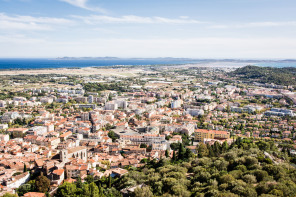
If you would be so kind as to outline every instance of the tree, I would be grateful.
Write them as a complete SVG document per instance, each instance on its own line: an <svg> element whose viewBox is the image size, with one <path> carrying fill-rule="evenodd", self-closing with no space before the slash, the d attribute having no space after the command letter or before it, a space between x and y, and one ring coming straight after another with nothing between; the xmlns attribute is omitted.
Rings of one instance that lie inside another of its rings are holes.
<svg viewBox="0 0 296 197"><path fill-rule="evenodd" d="M165 155L168 159L169 155L169 150L167 149L165 153Z"/></svg>
<svg viewBox="0 0 296 197"><path fill-rule="evenodd" d="M35 185L38 192L40 192L44 193L48 191L50 187L50 180L42 174L36 178Z"/></svg>
<svg viewBox="0 0 296 197"><path fill-rule="evenodd" d="M208 148L207 147L204 143L200 143L199 147L198 148L198 157L201 158L207 156L208 156L209 152Z"/></svg>
<svg viewBox="0 0 296 197"><path fill-rule="evenodd" d="M90 192L91 195L89 196L94 197L99 197L100 195L99 196L100 191L97 185L93 182L89 184L89 188Z"/></svg>
<svg viewBox="0 0 296 197"><path fill-rule="evenodd" d="M118 138L115 133L114 131L109 131L108 133L108 137L112 139L112 140L114 143L117 138L118 140ZM106 127L107 131L108 130L110 129ZM111 125L110 124L110 126L111 126Z"/></svg>
<svg viewBox="0 0 296 197"><path fill-rule="evenodd" d="M224 153L229 149L229 145L228 145L227 141L224 141L222 145L222 152Z"/></svg>
<svg viewBox="0 0 296 197"><path fill-rule="evenodd" d="M208 156L211 157L215 157L215 152L213 150L212 146L208 145L207 146L208 152L209 152Z"/></svg>
<svg viewBox="0 0 296 197"><path fill-rule="evenodd" d="M175 161L176 161L176 154L174 150L173 152L173 156L172 160Z"/></svg>
<svg viewBox="0 0 296 197"><path fill-rule="evenodd" d="M252 184L257 182L256 177L253 175L248 174L244 176L243 179L246 183Z"/></svg>
<svg viewBox="0 0 296 197"><path fill-rule="evenodd" d="M183 160L186 152L186 150L182 144L180 143L179 147L178 156L178 160Z"/></svg>
<svg viewBox="0 0 296 197"><path fill-rule="evenodd" d="M142 187L143 188L137 187L134 191L134 197L153 197L153 193L152 192L148 186L146 186Z"/></svg>
<svg viewBox="0 0 296 197"><path fill-rule="evenodd" d="M235 181L235 179L232 175L228 174L224 175L220 177L220 182L223 183L228 183L228 184L232 182L233 181Z"/></svg>
<svg viewBox="0 0 296 197"><path fill-rule="evenodd" d="M111 93L109 93L108 100L108 101L112 101L112 97Z"/></svg>
<svg viewBox="0 0 296 197"><path fill-rule="evenodd" d="M77 179L76 186L78 188L82 188L83 186L83 185L80 175Z"/></svg>
<svg viewBox="0 0 296 197"><path fill-rule="evenodd" d="M194 156L193 152L188 148L187 147L185 153L184 158L187 160L192 157Z"/></svg>
<svg viewBox="0 0 296 197"><path fill-rule="evenodd" d="M24 165L23 172L27 172L27 168L25 162Z"/></svg>
<svg viewBox="0 0 296 197"><path fill-rule="evenodd" d="M111 174L109 174L108 183L108 187L111 188L112 180Z"/></svg>
<svg viewBox="0 0 296 197"><path fill-rule="evenodd" d="M221 153L221 148L220 144L216 141L213 146L213 151L215 154L215 156L219 156Z"/></svg>
<svg viewBox="0 0 296 197"><path fill-rule="evenodd" d="M76 196L76 190L77 192L76 186L77 185L73 184L67 182L63 184L58 188L56 196L59 197L63 197L67 196L72 197Z"/></svg>
<svg viewBox="0 0 296 197"><path fill-rule="evenodd" d="M122 196L121 192L117 190L113 187L111 189L109 188L104 190L104 193L106 197L122 197Z"/></svg>
<svg viewBox="0 0 296 197"><path fill-rule="evenodd" d="M85 179L85 181L89 184L93 182L94 182L94 177L90 175L88 175Z"/></svg>
<svg viewBox="0 0 296 197"><path fill-rule="evenodd" d="M142 144L141 143L140 148L147 148L147 144Z"/></svg>
<svg viewBox="0 0 296 197"><path fill-rule="evenodd" d="M268 177L268 173L266 171L262 170L258 170L254 171L254 176L255 174L256 178L259 182L264 180L264 179Z"/></svg>
<svg viewBox="0 0 296 197"><path fill-rule="evenodd" d="M17 195L8 193L6 193L1 197L17 197Z"/></svg>

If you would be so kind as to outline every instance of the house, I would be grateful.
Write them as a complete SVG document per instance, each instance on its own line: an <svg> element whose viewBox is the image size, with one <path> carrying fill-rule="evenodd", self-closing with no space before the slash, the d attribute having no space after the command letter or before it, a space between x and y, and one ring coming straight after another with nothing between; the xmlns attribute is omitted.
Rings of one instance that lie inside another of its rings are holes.
<svg viewBox="0 0 296 197"><path fill-rule="evenodd" d="M283 133L282 131L283 138L289 138L290 134L291 136L291 131L284 131Z"/></svg>
<svg viewBox="0 0 296 197"><path fill-rule="evenodd" d="M57 169L56 171L55 169L52 173L52 178L51 182L54 184L60 185L63 181L64 179L64 169Z"/></svg>
<svg viewBox="0 0 296 197"><path fill-rule="evenodd" d="M6 186L9 188L18 188L22 185L29 181L30 177L30 173L28 172L26 172L19 175L15 176L14 176L4 181Z"/></svg>
<svg viewBox="0 0 296 197"><path fill-rule="evenodd" d="M70 164L72 165L66 165L66 174L67 178L76 178L84 176L82 175L87 175L87 172L88 168L86 164L82 164L76 165Z"/></svg>
<svg viewBox="0 0 296 197"><path fill-rule="evenodd" d="M9 140L9 135L1 134L0 135L0 142L3 141L8 142Z"/></svg>
<svg viewBox="0 0 296 197"><path fill-rule="evenodd" d="M27 192L29 193L25 193L24 196L25 197L46 197L46 194L45 193L33 192Z"/></svg>
<svg viewBox="0 0 296 197"><path fill-rule="evenodd" d="M197 147L195 146L186 146L187 149L188 147L189 151L190 149L192 153L197 154Z"/></svg>
<svg viewBox="0 0 296 197"><path fill-rule="evenodd" d="M14 137L21 137L30 129L26 128L12 128L8 129L8 132L12 133Z"/></svg>
<svg viewBox="0 0 296 197"><path fill-rule="evenodd" d="M62 140L60 141L64 141L69 138L72 134L72 133L73 132L69 131L67 132L66 132L59 136L59 138Z"/></svg>
<svg viewBox="0 0 296 197"><path fill-rule="evenodd" d="M120 191L124 197L128 197L132 195L134 193L135 189L140 188L142 188L146 186L145 184L142 184L138 185L130 187L123 189Z"/></svg>
<svg viewBox="0 0 296 197"><path fill-rule="evenodd" d="M123 168L119 168L112 170L111 178L112 177L121 177L129 172L127 171L129 170L121 169Z"/></svg>

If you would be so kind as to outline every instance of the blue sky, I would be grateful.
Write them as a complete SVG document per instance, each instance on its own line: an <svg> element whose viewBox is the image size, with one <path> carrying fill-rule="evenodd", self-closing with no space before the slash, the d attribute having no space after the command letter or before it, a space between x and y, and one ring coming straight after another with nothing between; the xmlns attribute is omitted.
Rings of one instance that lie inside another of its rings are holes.
<svg viewBox="0 0 296 197"><path fill-rule="evenodd" d="M290 58L296 58L296 0L148 0L18 0L0 0L0 57L23 57L102 56L133 57L179 57L202 58L257 58L261 59Z"/></svg>

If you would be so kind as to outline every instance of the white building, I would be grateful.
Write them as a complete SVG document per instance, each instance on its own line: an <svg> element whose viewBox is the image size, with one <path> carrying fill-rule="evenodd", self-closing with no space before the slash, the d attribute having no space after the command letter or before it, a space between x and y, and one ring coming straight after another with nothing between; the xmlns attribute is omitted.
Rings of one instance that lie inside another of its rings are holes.
<svg viewBox="0 0 296 197"><path fill-rule="evenodd" d="M40 102L43 103L51 103L55 100L51 97L44 97L40 99Z"/></svg>
<svg viewBox="0 0 296 197"><path fill-rule="evenodd" d="M8 129L8 124L0 124L0 130L3 130Z"/></svg>
<svg viewBox="0 0 296 197"><path fill-rule="evenodd" d="M31 128L30 128L28 132L27 130L27 134L29 135L33 135L44 136L47 134L48 128L45 126L36 126Z"/></svg>
<svg viewBox="0 0 296 197"><path fill-rule="evenodd" d="M6 180L6 182L5 183L8 188L18 188L22 185L29 181L30 179L30 174L29 172L25 172L25 173L15 176L12 176L10 179Z"/></svg>
<svg viewBox="0 0 296 197"><path fill-rule="evenodd" d="M94 101L94 96L93 95L89 95L88 99L88 103L93 103Z"/></svg>
<svg viewBox="0 0 296 197"><path fill-rule="evenodd" d="M113 102L113 101L106 103L105 108L103 109L108 110L117 110L118 108L118 104Z"/></svg>
<svg viewBox="0 0 296 197"><path fill-rule="evenodd" d="M263 114L266 116L294 116L294 112L292 110L284 109L277 108L273 108L269 111L267 111Z"/></svg>
<svg viewBox="0 0 296 197"><path fill-rule="evenodd" d="M182 100L175 100L171 102L171 108L174 108L172 109L176 108L180 108L182 104Z"/></svg>
<svg viewBox="0 0 296 197"><path fill-rule="evenodd" d="M4 101L0 100L0 107L6 107L6 101Z"/></svg>
<svg viewBox="0 0 296 197"><path fill-rule="evenodd" d="M195 117L198 116L204 115L204 110L200 109L187 109L186 112L187 114L191 114L190 115Z"/></svg>
<svg viewBox="0 0 296 197"><path fill-rule="evenodd" d="M0 134L0 141L5 141L5 142L9 141L9 135Z"/></svg>

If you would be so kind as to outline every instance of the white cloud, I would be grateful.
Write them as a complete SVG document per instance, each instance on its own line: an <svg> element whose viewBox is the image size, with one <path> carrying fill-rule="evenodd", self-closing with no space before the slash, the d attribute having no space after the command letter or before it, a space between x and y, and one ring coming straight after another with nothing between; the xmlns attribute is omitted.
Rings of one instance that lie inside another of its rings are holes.
<svg viewBox="0 0 296 197"><path fill-rule="evenodd" d="M9 16L4 13L0 13L0 29L7 30L51 30L55 28L52 26L61 25L71 24L74 22L72 21L67 19L61 18L39 17L25 16L18 15L14 16Z"/></svg>
<svg viewBox="0 0 296 197"><path fill-rule="evenodd" d="M84 9L92 11L98 11L96 12L106 13L106 10L102 8L96 7L92 7L87 5L88 0L61 0L59 1L65 2L74 6Z"/></svg>
<svg viewBox="0 0 296 197"><path fill-rule="evenodd" d="M11 35L0 35L0 45L1 43L6 44L10 44L15 45L13 44L19 45L23 45L23 44L28 46L28 44L37 44L46 43L46 41L42 39L36 38L27 37L27 36L20 34L13 34Z"/></svg>
<svg viewBox="0 0 296 197"><path fill-rule="evenodd" d="M240 25L237 26L240 27L272 27L287 26L294 26L296 25L296 21L289 21L285 22L285 21L283 22L256 22L248 23Z"/></svg>
<svg viewBox="0 0 296 197"><path fill-rule="evenodd" d="M205 23L203 22L191 19L182 17L178 18L174 18L156 17L145 17L132 15L128 15L119 17L115 17L103 15L92 15L88 16L74 16L72 17L80 19L89 24L106 23L126 23L147 24L196 24Z"/></svg>
<svg viewBox="0 0 296 197"><path fill-rule="evenodd" d="M257 28L274 27L289 27L296 26L296 21L288 21L276 22L268 21L266 22L253 22L237 24L214 24L209 26L209 28L219 29L232 28Z"/></svg>
<svg viewBox="0 0 296 197"><path fill-rule="evenodd" d="M64 41L60 42L54 41L42 41L36 40L30 44L30 48L26 43L18 43L19 38L7 38L0 43L0 53L2 57L42 57L75 56L79 57L84 56L107 56L130 57L180 57L203 58L293 58L296 50L296 39L290 38L236 38L214 37L207 37L205 38L177 39L97 39L83 39L75 41Z"/></svg>

